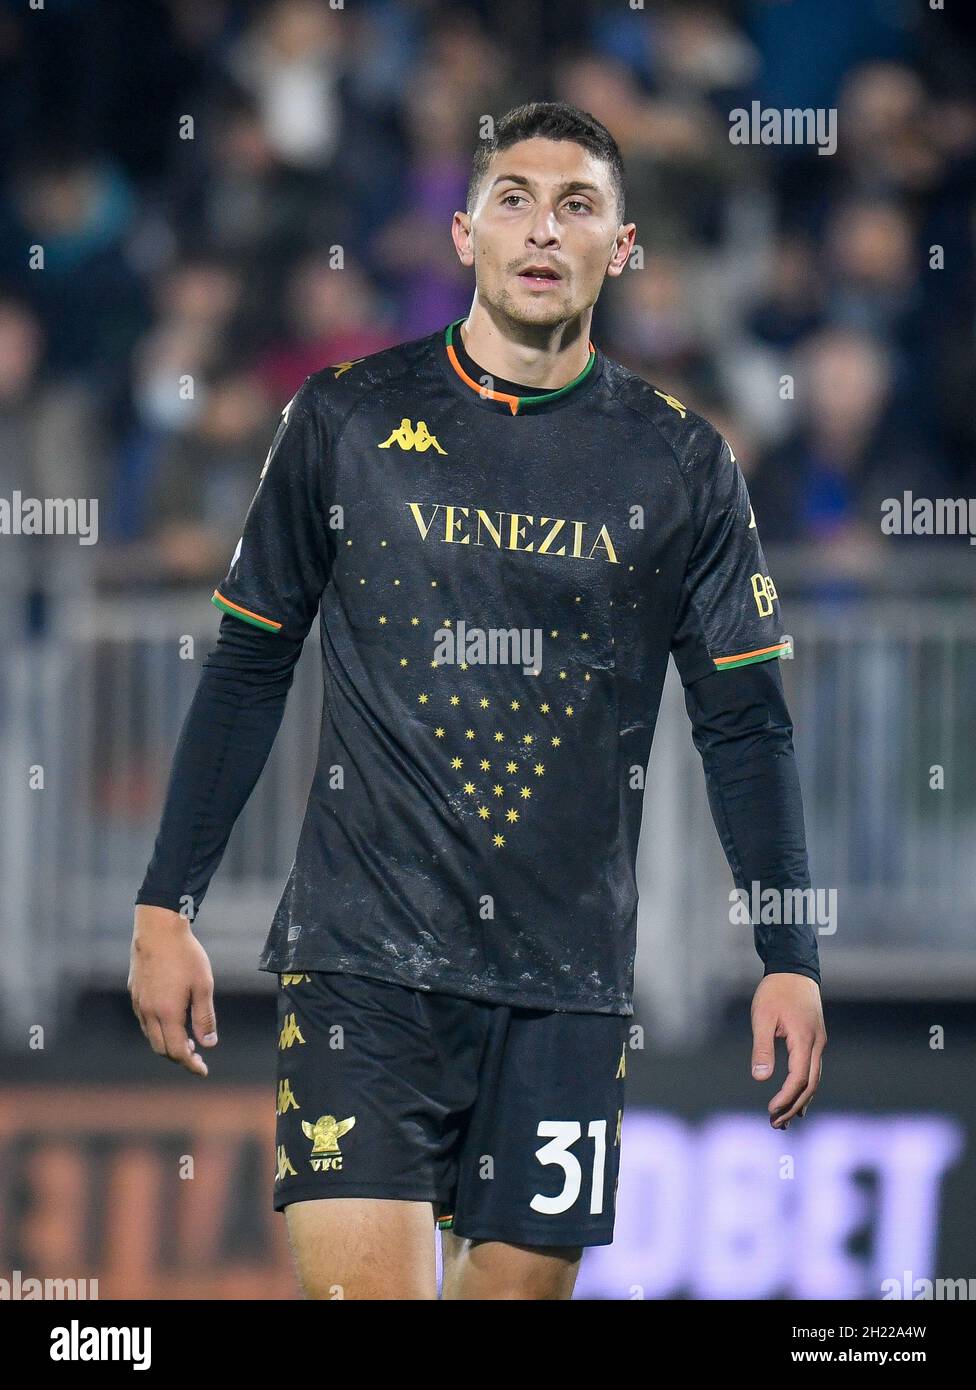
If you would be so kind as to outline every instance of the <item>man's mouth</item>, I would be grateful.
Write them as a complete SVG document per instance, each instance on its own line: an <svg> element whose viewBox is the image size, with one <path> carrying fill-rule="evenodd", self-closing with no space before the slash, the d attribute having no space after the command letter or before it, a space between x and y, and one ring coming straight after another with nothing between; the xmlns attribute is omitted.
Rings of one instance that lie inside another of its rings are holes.
<svg viewBox="0 0 976 1390"><path fill-rule="evenodd" d="M531 265L518 273L518 277L525 283L532 286L547 286L559 283L561 279L560 275L550 267L543 265Z"/></svg>

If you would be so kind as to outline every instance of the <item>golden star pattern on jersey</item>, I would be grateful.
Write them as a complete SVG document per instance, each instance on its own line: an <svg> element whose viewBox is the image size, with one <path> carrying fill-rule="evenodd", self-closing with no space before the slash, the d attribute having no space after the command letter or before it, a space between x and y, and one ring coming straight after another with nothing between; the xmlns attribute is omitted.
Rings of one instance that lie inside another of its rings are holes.
<svg viewBox="0 0 976 1390"><path fill-rule="evenodd" d="M456 813L475 824L494 848L503 853L545 804L547 774L574 746L573 731L602 665L593 650L594 626L584 620L582 593L573 599L579 608L553 625L543 621L499 622L499 630L517 627L540 631L544 662L538 674L523 672L521 663L440 663L431 657L438 629L454 629L457 619L443 615L437 580L430 581L426 604L418 601L398 575L377 573L375 550L369 573L351 569L353 583L376 597L363 616L388 647L391 679L429 731L431 742L453 781L452 806ZM361 565L366 547L356 546L356 557ZM370 539L368 550L388 543ZM468 632L481 624L466 618Z"/></svg>

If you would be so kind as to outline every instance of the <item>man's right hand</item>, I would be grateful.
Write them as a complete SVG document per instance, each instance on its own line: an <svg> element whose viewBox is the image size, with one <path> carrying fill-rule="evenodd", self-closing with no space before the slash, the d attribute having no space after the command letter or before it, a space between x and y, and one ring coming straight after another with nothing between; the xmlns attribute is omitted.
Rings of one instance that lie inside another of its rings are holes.
<svg viewBox="0 0 976 1390"><path fill-rule="evenodd" d="M193 934L188 920L179 913L165 908L141 904L136 906L127 985L138 1022L154 1051L204 1077L209 1071L201 1055L195 1051L194 1036L203 1048L218 1044L213 996L214 983L208 955ZM186 1030L187 1006L191 1009L192 1038Z"/></svg>

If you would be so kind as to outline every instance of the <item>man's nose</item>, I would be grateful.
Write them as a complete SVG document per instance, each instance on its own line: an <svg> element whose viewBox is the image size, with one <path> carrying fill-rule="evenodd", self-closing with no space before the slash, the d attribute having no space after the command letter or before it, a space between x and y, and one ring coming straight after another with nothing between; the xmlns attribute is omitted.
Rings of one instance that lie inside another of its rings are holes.
<svg viewBox="0 0 976 1390"><path fill-rule="evenodd" d="M532 225L526 241L537 246L559 245L558 223L553 211L549 210L544 212L540 211Z"/></svg>

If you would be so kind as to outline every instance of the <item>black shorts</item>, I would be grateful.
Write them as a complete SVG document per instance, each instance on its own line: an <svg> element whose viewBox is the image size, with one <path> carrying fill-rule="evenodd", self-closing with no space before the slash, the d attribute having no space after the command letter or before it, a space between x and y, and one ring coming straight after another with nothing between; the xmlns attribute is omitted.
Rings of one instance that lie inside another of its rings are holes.
<svg viewBox="0 0 976 1390"><path fill-rule="evenodd" d="M432 993L345 973L279 974L275 1210L295 1201L342 1196L410 1199L433 1203L435 1220L463 1237L542 1246L598 1246L612 1242L623 1106L627 1017L526 1009Z"/></svg>

